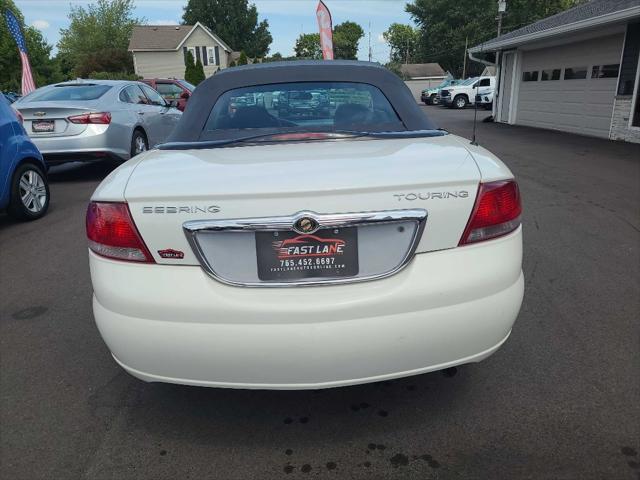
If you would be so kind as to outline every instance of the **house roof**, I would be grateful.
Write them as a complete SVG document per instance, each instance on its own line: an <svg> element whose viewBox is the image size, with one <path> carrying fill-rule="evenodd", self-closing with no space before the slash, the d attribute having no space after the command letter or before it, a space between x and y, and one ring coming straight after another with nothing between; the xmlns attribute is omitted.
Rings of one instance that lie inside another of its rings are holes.
<svg viewBox="0 0 640 480"><path fill-rule="evenodd" d="M446 73L438 63L423 63L421 64L404 64L400 65L400 70L404 76L411 78L438 77L442 77L446 76Z"/></svg>
<svg viewBox="0 0 640 480"><path fill-rule="evenodd" d="M573 32L592 27L629 19L640 16L640 0L594 0L577 6L505 34L473 47L468 51L475 53L482 51L494 51L545 38L560 34Z"/></svg>
<svg viewBox="0 0 640 480"><path fill-rule="evenodd" d="M231 51L231 48L208 28L198 22L194 25L138 25L134 26L130 40L128 50L131 51L157 51L177 50L197 27L200 27L215 40L222 45L225 50Z"/></svg>

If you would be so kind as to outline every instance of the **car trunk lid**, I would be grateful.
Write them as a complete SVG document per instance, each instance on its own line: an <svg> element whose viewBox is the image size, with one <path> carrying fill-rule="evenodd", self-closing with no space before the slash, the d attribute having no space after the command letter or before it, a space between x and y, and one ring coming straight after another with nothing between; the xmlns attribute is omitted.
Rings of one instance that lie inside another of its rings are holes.
<svg viewBox="0 0 640 480"><path fill-rule="evenodd" d="M44 101L42 102L33 102L21 103L16 106L23 116L25 129L32 138L59 136L69 136L78 135L85 131L88 125L84 124L74 124L67 119L72 116L98 111L96 102L76 102L76 103L57 101Z"/></svg>
<svg viewBox="0 0 640 480"><path fill-rule="evenodd" d="M452 134L431 138L409 139L367 139L273 144L194 150L149 152L133 172L126 187L125 196L138 229L158 263L199 264L198 258L183 231L183 223L191 221L277 217L291 217L300 212L329 215L339 215L357 212L424 211L428 214L424 231L415 246L417 253L456 247L473 207L480 175L474 160ZM245 264L255 263L255 243L252 239L241 256L254 259ZM375 231L369 240L375 251ZM403 242L411 237L408 224ZM224 248L234 249L234 242L227 242ZM166 257L158 252L170 252Z"/></svg>

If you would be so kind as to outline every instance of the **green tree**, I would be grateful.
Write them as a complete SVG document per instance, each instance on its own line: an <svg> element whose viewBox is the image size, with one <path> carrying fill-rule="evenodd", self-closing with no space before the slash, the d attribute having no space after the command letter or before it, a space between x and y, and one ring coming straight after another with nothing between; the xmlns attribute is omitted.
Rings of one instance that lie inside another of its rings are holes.
<svg viewBox="0 0 640 480"><path fill-rule="evenodd" d="M347 21L335 26L333 30L333 36L334 58L339 59L349 59L353 60L357 59L358 46L360 39L364 36L364 32L358 24L350 21ZM301 34L296 41L294 49L296 58L313 59L322 59L322 53L319 33L311 33L309 34Z"/></svg>
<svg viewBox="0 0 640 480"><path fill-rule="evenodd" d="M73 72L77 77L87 78L91 77L91 72L114 72L118 73L125 72L133 74L133 63L131 55L125 50L113 48L106 48L95 52L89 53L84 57L82 62L75 66Z"/></svg>
<svg viewBox="0 0 640 480"><path fill-rule="evenodd" d="M391 49L391 59L392 63L413 63L417 56L417 52L420 41L420 31L412 26L396 23L394 23L389 26L388 30L383 33L383 38L389 45Z"/></svg>
<svg viewBox="0 0 640 480"><path fill-rule="evenodd" d="M320 45L320 38L319 33L312 33L310 34L301 34L296 41L294 49L296 57L302 59L322 59L322 51Z"/></svg>
<svg viewBox="0 0 640 480"><path fill-rule="evenodd" d="M247 54L243 51L242 50L237 61L237 65L247 65L248 63L248 59Z"/></svg>
<svg viewBox="0 0 640 480"><path fill-rule="evenodd" d="M347 21L335 26L333 32L333 36L334 58L338 59L357 60L358 46L360 40L364 35L364 31L356 22Z"/></svg>
<svg viewBox="0 0 640 480"><path fill-rule="evenodd" d="M280 61L284 60L284 58L280 52L276 52L270 56L264 57L262 60L264 63Z"/></svg>
<svg viewBox="0 0 640 480"><path fill-rule="evenodd" d="M194 24L198 21L204 25L221 38L235 50L243 50L251 57L264 57L268 52L272 40L267 19L258 23L258 12L255 4L249 4L247 0L189 0L185 8L184 6L183 20L185 24Z"/></svg>
<svg viewBox="0 0 640 480"><path fill-rule="evenodd" d="M59 54L73 67L73 74L80 76L98 68L113 72L133 72L133 64L131 56L127 49L134 25L144 23L144 19L138 19L133 16L134 6L134 0L97 0L95 4L90 4L86 7L72 5L69 17L70 23L68 28L60 30L61 37L58 43ZM114 57L114 51L119 53Z"/></svg>
<svg viewBox="0 0 640 480"><path fill-rule="evenodd" d="M7 9L11 10L16 16L21 25L26 44L35 83L37 87L61 81L64 79L56 63L50 57L52 46L46 43L40 31L32 27L25 27L23 15L12 0L0 0L0 90L20 92L22 67L18 49L15 41L9 32L4 15Z"/></svg>
<svg viewBox="0 0 640 480"><path fill-rule="evenodd" d="M196 76L196 68L193 55L191 51L187 51L187 52L184 58L185 67L185 71L184 78L186 81L195 85L197 80Z"/></svg>
<svg viewBox="0 0 640 480"><path fill-rule="evenodd" d="M96 71L92 71L87 76L92 79L101 80L139 80L143 78L133 73L123 72L116 72Z"/></svg>
<svg viewBox="0 0 640 480"><path fill-rule="evenodd" d="M414 0L405 7L420 29L420 39L417 55L420 61L440 63L442 67L458 76L462 74L465 51L465 40L468 40L469 47L477 45L496 36L497 26L495 18L497 14L497 2L493 0L460 0L453 2L449 0ZM502 33L506 33L584 2L586 0L509 0L506 13L503 18ZM484 65L471 63L466 70L471 74L477 74L483 69Z"/></svg>
<svg viewBox="0 0 640 480"><path fill-rule="evenodd" d="M204 81L206 77L204 71L203 65L200 59L198 58L195 64L194 71L194 75L193 82L189 82L195 85L197 85L203 81Z"/></svg>

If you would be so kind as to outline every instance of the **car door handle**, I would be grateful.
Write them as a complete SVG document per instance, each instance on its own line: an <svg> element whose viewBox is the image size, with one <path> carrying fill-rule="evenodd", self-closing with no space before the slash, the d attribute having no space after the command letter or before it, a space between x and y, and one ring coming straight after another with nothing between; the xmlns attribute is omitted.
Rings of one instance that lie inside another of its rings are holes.
<svg viewBox="0 0 640 480"><path fill-rule="evenodd" d="M144 115L146 113L144 111L143 111L136 112L140 115Z"/></svg>

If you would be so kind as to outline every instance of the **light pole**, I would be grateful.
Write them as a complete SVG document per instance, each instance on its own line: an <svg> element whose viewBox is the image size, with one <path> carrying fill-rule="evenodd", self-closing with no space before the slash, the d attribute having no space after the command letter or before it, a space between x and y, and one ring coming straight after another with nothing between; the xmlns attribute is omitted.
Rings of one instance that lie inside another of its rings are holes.
<svg viewBox="0 0 640 480"><path fill-rule="evenodd" d="M494 90L494 98L492 104L492 116L496 119L498 103L502 103L500 88L501 67L501 57L499 49L496 53L496 73L495 71L496 79L496 84ZM497 34L498 38L501 34L502 20L503 15L506 10L506 0L497 0L498 6L498 11L497 22L498 20Z"/></svg>
<svg viewBox="0 0 640 480"><path fill-rule="evenodd" d="M498 14L497 19L498 23L497 32L497 36L501 36L502 18L503 15L506 10L506 0L498 0Z"/></svg>

